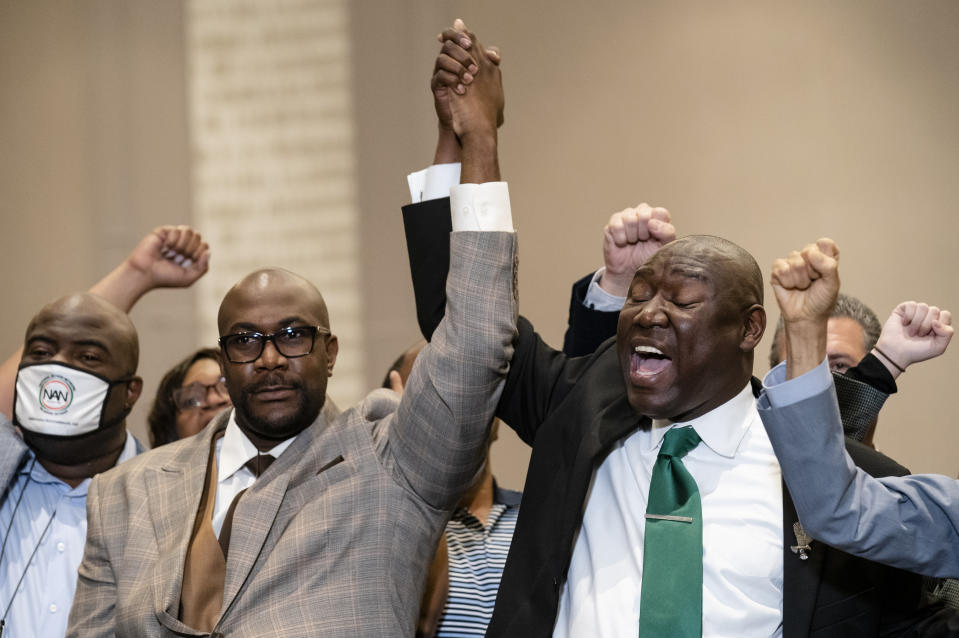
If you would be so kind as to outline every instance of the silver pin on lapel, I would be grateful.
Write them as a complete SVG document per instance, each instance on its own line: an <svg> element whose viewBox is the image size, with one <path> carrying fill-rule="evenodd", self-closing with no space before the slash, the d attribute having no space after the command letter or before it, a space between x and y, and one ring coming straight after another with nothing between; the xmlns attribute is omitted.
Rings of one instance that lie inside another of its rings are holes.
<svg viewBox="0 0 959 638"><path fill-rule="evenodd" d="M794 554L798 553L801 560L807 560L808 556L807 552L811 552L811 548L810 544L813 539L807 534L805 532L800 523L798 521L793 524L793 530L796 537L797 545L791 546L790 549Z"/></svg>

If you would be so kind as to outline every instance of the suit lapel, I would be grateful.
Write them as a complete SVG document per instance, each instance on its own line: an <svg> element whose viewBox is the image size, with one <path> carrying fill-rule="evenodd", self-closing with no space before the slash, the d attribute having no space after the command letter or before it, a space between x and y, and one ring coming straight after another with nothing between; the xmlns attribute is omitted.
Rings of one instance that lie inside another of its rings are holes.
<svg viewBox="0 0 959 638"><path fill-rule="evenodd" d="M145 469L145 481L150 494L149 507L158 549L158 559L154 569L154 605L158 616L177 618L187 550L194 520L197 515L204 482L213 434L226 426L229 411L215 419L190 445L184 446L180 453L164 466Z"/></svg>
<svg viewBox="0 0 959 638"><path fill-rule="evenodd" d="M806 552L807 559L803 560L798 553L792 552L791 547L798 545L793 526L799 519L787 488L783 483L783 532L784 536L783 559L783 638L808 636L816 604L825 554L824 547L817 547L814 542L810 551Z"/></svg>
<svg viewBox="0 0 959 638"><path fill-rule="evenodd" d="M626 437L638 428L649 426L649 419L636 414L623 395L598 412L582 432L580 442L567 484L568 489L573 490L569 497L571 502L581 502L585 505L580 508L566 508L564 516L563 530L569 531L571 539L582 522L588 489L592 482L593 473L603 461L614 444Z"/></svg>
<svg viewBox="0 0 959 638"><path fill-rule="evenodd" d="M304 484L317 479L316 474L336 465L341 461L339 437L327 437L327 418L339 412L333 408L324 411L264 473L239 501L235 514L228 555L224 590L223 611L224 617L249 578L260 557L269 555L289 520L306 502L300 495L315 497L315 491L298 489ZM320 447L327 448L321 454Z"/></svg>

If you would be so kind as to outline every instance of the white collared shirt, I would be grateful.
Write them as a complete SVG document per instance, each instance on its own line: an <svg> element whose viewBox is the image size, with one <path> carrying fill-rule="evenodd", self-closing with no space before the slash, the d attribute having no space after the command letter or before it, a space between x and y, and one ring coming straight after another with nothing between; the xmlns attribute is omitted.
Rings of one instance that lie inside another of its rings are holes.
<svg viewBox="0 0 959 638"><path fill-rule="evenodd" d="M214 532L218 538L230 505L237 494L252 485L257 478L245 465L247 461L258 455L258 450L242 431L236 422L235 411L232 411L223 437L216 442L217 473L217 482L216 499L212 521ZM297 437L291 437L264 453L278 458L292 443Z"/></svg>
<svg viewBox="0 0 959 638"><path fill-rule="evenodd" d="M780 636L782 631L783 545L781 472L759 417L749 383L736 397L710 412L685 424L654 421L651 430L640 429L619 442L595 472L586 504L583 522L576 540L553 635L557 637L636 638L639 626L646 506L652 470L666 431L672 427L692 425L703 441L682 460L697 483L702 499L703 529L703 637Z"/></svg>

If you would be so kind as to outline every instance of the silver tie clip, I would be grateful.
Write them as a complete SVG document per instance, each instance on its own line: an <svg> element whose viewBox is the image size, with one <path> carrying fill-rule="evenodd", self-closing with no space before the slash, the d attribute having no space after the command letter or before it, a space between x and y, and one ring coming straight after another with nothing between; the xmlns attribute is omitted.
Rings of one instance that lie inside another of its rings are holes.
<svg viewBox="0 0 959 638"><path fill-rule="evenodd" d="M645 516L646 519L653 519L689 523L694 522L692 517L669 515L662 515L646 513Z"/></svg>

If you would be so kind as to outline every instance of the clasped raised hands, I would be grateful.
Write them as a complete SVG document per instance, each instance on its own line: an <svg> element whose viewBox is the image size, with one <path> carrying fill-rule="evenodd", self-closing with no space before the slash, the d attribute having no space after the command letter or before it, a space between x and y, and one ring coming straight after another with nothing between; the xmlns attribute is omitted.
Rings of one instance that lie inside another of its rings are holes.
<svg viewBox="0 0 959 638"><path fill-rule="evenodd" d="M505 102L499 65L500 57L496 48L485 48L461 20L457 19L451 27L443 31L438 37L443 46L434 66L434 73L431 82L434 98L434 103L441 127L449 125L459 139L472 134L495 134L497 128L503 123Z"/></svg>

